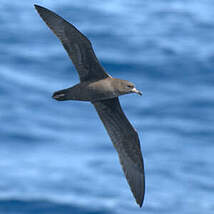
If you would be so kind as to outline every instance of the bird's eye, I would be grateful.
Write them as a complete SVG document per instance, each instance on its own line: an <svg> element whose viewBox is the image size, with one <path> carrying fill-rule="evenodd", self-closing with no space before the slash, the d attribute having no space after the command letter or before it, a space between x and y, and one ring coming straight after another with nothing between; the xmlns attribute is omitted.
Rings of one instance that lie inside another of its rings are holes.
<svg viewBox="0 0 214 214"><path fill-rule="evenodd" d="M128 88L133 88L133 86L131 85L127 85Z"/></svg>

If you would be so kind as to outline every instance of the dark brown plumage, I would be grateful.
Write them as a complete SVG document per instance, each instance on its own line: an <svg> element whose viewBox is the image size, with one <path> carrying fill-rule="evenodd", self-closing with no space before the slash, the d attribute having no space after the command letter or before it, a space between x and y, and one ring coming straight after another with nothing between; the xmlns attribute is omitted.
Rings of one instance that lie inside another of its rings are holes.
<svg viewBox="0 0 214 214"><path fill-rule="evenodd" d="M119 155L120 162L122 166L123 170L132 192L139 206L141 207L144 199L145 185L143 160L141 152L139 139L137 133L128 120L123 112L119 102L118 96L131 93L136 93L141 95L141 92L134 87L134 84L126 80L122 80L113 78L105 72L103 68L98 61L89 40L71 24L53 12L41 6L35 5L37 11L48 26L56 35L62 43L73 63L79 75L80 83L70 88L58 91L53 94L53 98L60 101L65 100L74 100L89 101L93 104L109 135Z"/></svg>
<svg viewBox="0 0 214 214"><path fill-rule="evenodd" d="M139 139L137 133L128 120L122 110L118 98L111 99L95 102L93 103L114 145L119 155L120 162L123 168L125 175L138 204L142 206L143 201L144 197L145 184L144 175L144 169L143 160L141 152Z"/></svg>

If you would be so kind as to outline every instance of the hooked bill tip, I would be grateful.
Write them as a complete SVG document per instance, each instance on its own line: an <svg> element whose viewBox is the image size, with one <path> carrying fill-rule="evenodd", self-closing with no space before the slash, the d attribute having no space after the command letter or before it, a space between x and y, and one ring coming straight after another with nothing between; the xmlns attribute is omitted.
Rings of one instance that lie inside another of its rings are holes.
<svg viewBox="0 0 214 214"><path fill-rule="evenodd" d="M135 88L134 89L133 87L132 92L140 95L141 96L142 96L142 92L138 90Z"/></svg>
<svg viewBox="0 0 214 214"><path fill-rule="evenodd" d="M137 95L138 93L141 97L142 96L142 92L140 91L138 91Z"/></svg>

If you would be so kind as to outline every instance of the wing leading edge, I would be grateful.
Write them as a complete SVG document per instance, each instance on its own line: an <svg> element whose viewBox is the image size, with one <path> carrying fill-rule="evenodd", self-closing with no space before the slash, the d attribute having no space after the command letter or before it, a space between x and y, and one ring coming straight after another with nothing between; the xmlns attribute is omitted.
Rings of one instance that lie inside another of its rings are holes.
<svg viewBox="0 0 214 214"><path fill-rule="evenodd" d="M74 65L79 75L81 81L93 81L103 79L110 76L104 71L104 68L100 64L94 52L90 41L80 32L71 24L55 13L41 6L35 5L35 7L41 17L48 26L60 40L66 50Z"/></svg>

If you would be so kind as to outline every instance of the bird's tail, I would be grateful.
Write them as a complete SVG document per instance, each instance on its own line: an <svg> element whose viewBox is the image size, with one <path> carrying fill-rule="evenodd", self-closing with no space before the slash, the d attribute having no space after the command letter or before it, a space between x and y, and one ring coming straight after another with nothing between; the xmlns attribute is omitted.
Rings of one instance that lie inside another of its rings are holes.
<svg viewBox="0 0 214 214"><path fill-rule="evenodd" d="M52 98L58 100L59 101L63 101L68 100L68 95L67 97L68 93L68 89L62 89L64 90L60 90L55 92L54 93L52 96Z"/></svg>

